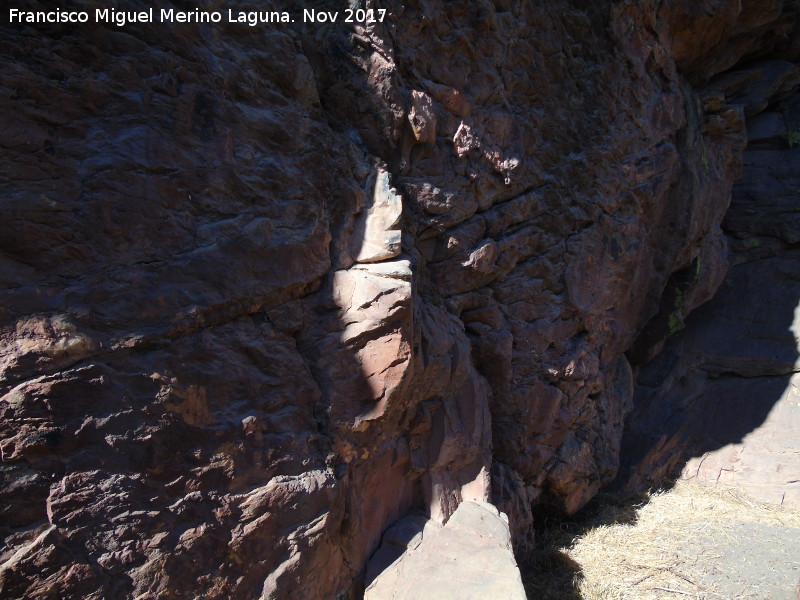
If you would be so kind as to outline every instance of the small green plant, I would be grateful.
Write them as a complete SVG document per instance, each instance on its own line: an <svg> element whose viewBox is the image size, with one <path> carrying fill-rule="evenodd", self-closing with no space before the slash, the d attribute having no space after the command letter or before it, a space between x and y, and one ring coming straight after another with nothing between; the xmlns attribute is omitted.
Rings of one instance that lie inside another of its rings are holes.
<svg viewBox="0 0 800 600"><path fill-rule="evenodd" d="M707 150L704 146L701 153L701 163L704 171L707 175L710 170L710 159Z"/></svg>
<svg viewBox="0 0 800 600"><path fill-rule="evenodd" d="M693 278L696 282L700 277L702 270L702 259L699 254L693 261Z"/></svg>
<svg viewBox="0 0 800 600"><path fill-rule="evenodd" d="M790 148L796 146L800 145L800 129L795 129L795 130L788 132L785 137Z"/></svg>
<svg viewBox="0 0 800 600"><path fill-rule="evenodd" d="M674 312L668 315L668 321L669 335L672 335L683 329L684 325L683 321L682 316L679 312Z"/></svg>

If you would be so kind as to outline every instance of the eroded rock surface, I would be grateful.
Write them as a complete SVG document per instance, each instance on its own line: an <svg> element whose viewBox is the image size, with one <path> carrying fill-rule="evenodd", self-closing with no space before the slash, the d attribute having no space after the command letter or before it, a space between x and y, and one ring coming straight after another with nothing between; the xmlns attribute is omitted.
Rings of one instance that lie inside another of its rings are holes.
<svg viewBox="0 0 800 600"><path fill-rule="evenodd" d="M785 62L776 70L773 63L758 63L730 80L761 82L728 87L727 95L747 103L755 92L766 93L748 120L748 149L744 157L744 175L734 188L732 203L723 224L730 241L734 265L713 300L690 316L685 329L669 341L660 357L641 371L636 404L624 442L626 468L621 479L628 488L651 487L679 468L685 477L695 477L714 484L738 485L764 501L800 507L800 450L797 437L800 430L799 349L800 260L798 218L800 206L800 145L790 143L789 134L800 126L800 94L796 92L798 67ZM768 72L774 79L763 80Z"/></svg>
<svg viewBox="0 0 800 600"><path fill-rule="evenodd" d="M508 515L516 551L530 549L535 511L575 512L617 474L623 423L631 409L638 366L654 358L686 315L712 296L727 270L726 238L720 227L746 144L744 116L764 115L761 131L774 130L773 99L796 90L797 25L791 2L722 2L708 14L685 2L586 2L426 1L382 3L390 18L370 25L294 24L271 27L183 24L1 25L0 105L3 109L0 244L0 535L0 596L11 598L360 598L369 563L387 527L408 514L422 514L447 530L464 502L493 502ZM346 2L306 2L308 8L344 10ZM44 10L46 2L30 0L28 10ZM746 65L765 59L758 73Z"/></svg>

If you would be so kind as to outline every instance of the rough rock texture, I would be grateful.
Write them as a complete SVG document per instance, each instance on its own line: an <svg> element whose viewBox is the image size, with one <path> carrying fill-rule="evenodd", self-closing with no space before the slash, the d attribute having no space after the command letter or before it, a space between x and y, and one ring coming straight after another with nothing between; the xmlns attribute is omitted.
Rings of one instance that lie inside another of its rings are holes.
<svg viewBox="0 0 800 600"><path fill-rule="evenodd" d="M466 501L460 504L444 527L422 517L411 516L404 519L385 532L383 545L377 550L369 564L368 581L373 571L378 575L369 583L364 596L365 600L447 600L455 598L472 599L501 598L511 600L526 600L524 588L514 559L507 517L490 504Z"/></svg>
<svg viewBox="0 0 800 600"><path fill-rule="evenodd" d="M443 525L463 501L489 501L508 514L517 551L532 544L531 519L538 508L574 513L617 474L623 423L631 408L637 366L653 358L686 315L712 296L727 271L726 239L720 228L745 144L744 118L796 87L796 3L717 0L704 13L690 1L536 2L420 0L382 3L391 16L370 26L300 23L249 28L239 25L1 25L1 127L0 314L0 595L5 598L358 598L363 592L368 561L389 525L417 510ZM763 76L750 70L709 77L736 64L769 57ZM753 99L740 103L726 91L752 82ZM344 10L346 2L305 2L308 8ZM29 0L28 10L47 8L45 1Z"/></svg>
<svg viewBox="0 0 800 600"><path fill-rule="evenodd" d="M800 351L800 211L800 139L789 138L792 132L800 131L800 93L786 94L800 85L800 68L787 62L769 61L725 76L728 81L755 82L727 85L726 95L752 108L747 123L749 145L744 157L744 175L734 188L733 199L724 223L735 263L714 299L689 317L685 329L669 341L659 358L642 370L636 393L636 405L623 443L625 468L620 479L629 489L654 485L681 467L684 475L714 483L739 485L757 497L773 503L800 506L800 448L797 441L800 428Z"/></svg>

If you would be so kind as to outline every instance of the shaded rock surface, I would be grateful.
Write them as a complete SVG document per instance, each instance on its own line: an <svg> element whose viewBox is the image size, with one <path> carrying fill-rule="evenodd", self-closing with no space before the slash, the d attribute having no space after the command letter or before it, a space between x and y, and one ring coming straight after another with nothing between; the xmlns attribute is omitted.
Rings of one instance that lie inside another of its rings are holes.
<svg viewBox="0 0 800 600"><path fill-rule="evenodd" d="M744 116L768 113L796 88L796 3L719 2L719 15L708 17L686 2L426 2L384 2L390 17L383 23L263 27L185 24L0 25L0 101L6 125L1 129L0 316L0 596L11 598L360 598L369 563L388 525L418 512L448 530L461 504L491 500L508 515L516 551L529 550L536 510L573 513L617 476L623 423L631 410L638 367L653 358L688 313L713 296L727 269L726 237L720 227L746 144ZM794 244L785 225L780 235L759 230L773 244ZM708 78L743 61L726 84ZM317 1L307 7L343 11L345 2ZM768 140L776 124L766 116L761 129ZM757 73L743 63L770 58ZM28 10L45 10L48 3L30 0Z"/></svg>
<svg viewBox="0 0 800 600"><path fill-rule="evenodd" d="M797 67L788 63L774 70L771 63L759 63L737 76L737 80L763 81L764 73L772 73L774 79L761 83L759 90L772 90L756 104L760 109L748 118L748 149L744 156L744 175L734 188L731 206L723 222L734 264L714 299L691 315L682 331L667 343L661 356L641 370L636 395L636 406L623 442L625 467L621 479L630 490L654 485L680 468L685 476L716 484L739 485L761 500L800 507L800 405L798 365L800 332L797 307L800 303L800 253L798 231L800 208L800 147L790 141L790 134L800 126L800 96L797 92ZM726 92L741 101L752 97L752 92L742 96L742 88L731 88ZM783 83L787 72L795 73L793 87L787 90Z"/></svg>

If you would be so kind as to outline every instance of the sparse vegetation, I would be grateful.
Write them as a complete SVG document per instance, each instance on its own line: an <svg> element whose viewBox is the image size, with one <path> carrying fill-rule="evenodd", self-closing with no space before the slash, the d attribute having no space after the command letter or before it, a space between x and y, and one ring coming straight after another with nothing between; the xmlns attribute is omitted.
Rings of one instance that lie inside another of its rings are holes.
<svg viewBox="0 0 800 600"><path fill-rule="evenodd" d="M786 134L786 139L789 147L792 147L800 145L800 129L796 129L791 131Z"/></svg>
<svg viewBox="0 0 800 600"><path fill-rule="evenodd" d="M669 335L672 335L684 328L684 322L680 310L669 314L668 317L668 325Z"/></svg>
<svg viewBox="0 0 800 600"><path fill-rule="evenodd" d="M792 592L800 565L800 511L764 504L737 490L705 486L693 481L679 481L672 489L643 496L623 498L599 497L576 519L546 522L537 540L540 548L536 558L522 571L529 598L548 600L658 600L691 598L704 600L772 598L775 585L784 585L787 592ZM783 552L792 559L773 559L771 552Z"/></svg>
<svg viewBox="0 0 800 600"><path fill-rule="evenodd" d="M710 160L707 149L703 146L701 153L701 163L703 170L707 175L710 171Z"/></svg>

